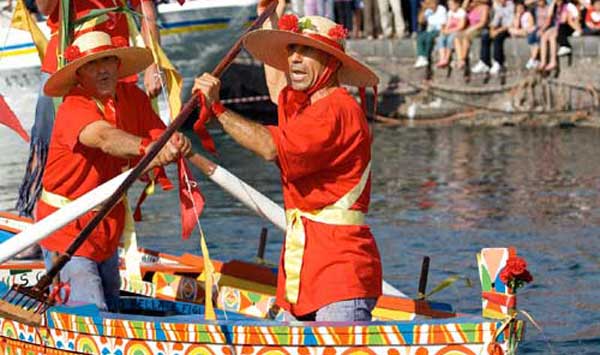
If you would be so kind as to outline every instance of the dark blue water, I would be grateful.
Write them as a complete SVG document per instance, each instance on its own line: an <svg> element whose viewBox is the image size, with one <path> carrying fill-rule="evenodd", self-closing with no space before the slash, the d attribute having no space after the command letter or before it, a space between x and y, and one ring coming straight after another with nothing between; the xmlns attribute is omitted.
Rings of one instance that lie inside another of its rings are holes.
<svg viewBox="0 0 600 355"><path fill-rule="evenodd" d="M525 354L600 354L600 193L600 131L592 129L465 128L461 127L429 129L374 127L372 204L369 219L383 257L385 280L410 295L416 295L421 259L425 254L431 257L429 290L449 275L461 275L464 279L435 295L431 299L452 303L458 312L479 312L481 305L475 254L483 247L514 246L529 262L535 282L519 291L519 308L528 311L542 327L541 333L529 323L520 351ZM207 236L212 257L220 259L251 259L255 257L260 230L264 225L270 232L266 255L267 260L276 261L283 237L277 229L254 215L205 178L196 169L207 202L201 222ZM138 226L142 246L171 253L199 252L198 235L184 242L179 236L179 220L176 192L160 193L149 198L144 207L144 222ZM260 160L217 132L216 137L219 153L219 163L276 201L281 202L278 171L274 165ZM7 209L13 206L26 148L15 139L12 144L0 144L13 153L0 157L0 208ZM4 132L0 143L7 143Z"/></svg>

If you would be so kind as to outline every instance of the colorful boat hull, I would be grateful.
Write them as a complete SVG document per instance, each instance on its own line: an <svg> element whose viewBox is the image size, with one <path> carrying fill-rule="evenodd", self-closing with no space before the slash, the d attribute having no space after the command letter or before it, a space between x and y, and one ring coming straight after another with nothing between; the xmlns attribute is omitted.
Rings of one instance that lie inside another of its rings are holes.
<svg viewBox="0 0 600 355"><path fill-rule="evenodd" d="M0 350L7 354L171 354L361 354L440 355L505 354L521 340L523 333L523 323L508 314L501 319L485 318L479 315L458 315L446 304L384 296L379 299L376 310L380 315L378 321L357 323L287 322L280 320L282 315L273 305L275 271L265 266L240 261L214 262L219 280L219 294L216 300L217 321L204 321L202 282L202 258L193 255L175 256L146 252L144 271L144 284L151 285L152 291L144 297L132 296L123 297L120 314L102 312L92 305L68 306L54 306L47 311L41 326L33 326L0 316ZM510 248L484 249L479 258L480 270L486 273L481 283L496 279L506 259L515 252ZM27 272L40 272L33 263L11 263L2 265L3 269L16 275ZM6 223L1 222L11 216L3 213L0 217L0 231L7 233ZM485 306L501 312L486 300ZM500 292L490 289L485 292Z"/></svg>

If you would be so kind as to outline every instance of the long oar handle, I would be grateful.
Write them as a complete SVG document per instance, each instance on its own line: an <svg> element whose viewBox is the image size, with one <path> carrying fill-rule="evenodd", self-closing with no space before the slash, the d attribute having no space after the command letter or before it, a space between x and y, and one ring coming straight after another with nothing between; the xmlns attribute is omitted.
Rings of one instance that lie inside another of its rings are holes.
<svg viewBox="0 0 600 355"><path fill-rule="evenodd" d="M206 176L260 216L268 220L282 230L286 230L286 220L284 210L278 205L266 196L231 173L226 169L198 154L193 154L189 159L191 163L201 170Z"/></svg>
<svg viewBox="0 0 600 355"><path fill-rule="evenodd" d="M95 215L86 225L81 231L75 240L70 244L65 253L61 254L46 274L39 281L35 287L39 290L45 290L51 283L53 279L87 239L91 233L122 198L133 183L137 180L168 141L173 134L180 128L190 115L191 112L197 104L197 96L193 95L186 103L180 112L154 144L117 189L102 206L100 210ZM228 53L220 62L212 72L214 76L220 76L241 50L242 44L242 36L236 42L232 48ZM267 8L253 23L244 33L244 34L257 28L261 27L265 20L268 19L276 8L278 2L273 2Z"/></svg>
<svg viewBox="0 0 600 355"><path fill-rule="evenodd" d="M231 173L226 169L198 154L193 154L189 159L192 163L214 182L260 216L267 219L284 232L286 229L286 220L285 213L282 207L281 207L266 196ZM384 294L392 296L407 297L406 295L385 281L384 279L382 282L382 289Z"/></svg>

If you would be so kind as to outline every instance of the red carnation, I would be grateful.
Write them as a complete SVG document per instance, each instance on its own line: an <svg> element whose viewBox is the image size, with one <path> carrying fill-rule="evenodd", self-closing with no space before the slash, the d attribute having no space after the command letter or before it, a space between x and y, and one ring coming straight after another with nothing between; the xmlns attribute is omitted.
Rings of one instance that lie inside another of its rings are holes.
<svg viewBox="0 0 600 355"><path fill-rule="evenodd" d="M67 47L65 51L64 56L67 61L67 62L71 62L77 59L81 56L81 52L78 46L74 45L70 45L72 46Z"/></svg>
<svg viewBox="0 0 600 355"><path fill-rule="evenodd" d="M298 17L292 14L286 14L281 17L278 22L278 28L285 31L289 31L293 32L298 33L300 32L299 23Z"/></svg>
<svg viewBox="0 0 600 355"><path fill-rule="evenodd" d="M526 283L529 283L533 281L533 278L531 274L527 269L527 264L525 260L521 258L517 257L510 257L507 261L505 267L501 272L499 276L500 280L506 285L510 288L516 293L516 290L521 287Z"/></svg>
<svg viewBox="0 0 600 355"><path fill-rule="evenodd" d="M506 267L511 269L512 273L515 275L519 275L523 273L527 268L527 264L525 260L519 257L514 256L516 257L511 257L507 260Z"/></svg>
<svg viewBox="0 0 600 355"><path fill-rule="evenodd" d="M116 47L128 47L129 45L128 40L125 38L121 36L117 36L112 38L111 39L112 44Z"/></svg>
<svg viewBox="0 0 600 355"><path fill-rule="evenodd" d="M328 36L333 39L338 40L343 40L347 38L349 31L341 25L339 24L329 30L328 32Z"/></svg>

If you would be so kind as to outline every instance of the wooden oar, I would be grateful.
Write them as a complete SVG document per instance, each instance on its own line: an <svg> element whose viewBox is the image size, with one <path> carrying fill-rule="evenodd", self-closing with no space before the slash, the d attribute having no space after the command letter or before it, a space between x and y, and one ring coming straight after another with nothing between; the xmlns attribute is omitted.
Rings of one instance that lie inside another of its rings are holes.
<svg viewBox="0 0 600 355"><path fill-rule="evenodd" d="M226 169L198 154L193 154L189 159L192 164L202 171L206 176L260 216L266 218L284 232L286 229L286 221L284 209L271 200L266 196L234 175ZM391 296L406 297L406 295L385 281L383 280L382 285L383 293Z"/></svg>
<svg viewBox="0 0 600 355"><path fill-rule="evenodd" d="M195 95L186 102L181 111L146 154L126 177L116 190L107 200L100 209L81 231L69 246L66 251L57 258L50 269L38 282L35 286L28 288L19 285L13 286L0 302L0 315L20 321L40 325L42 313L54 303L48 297L48 289L53 280L74 254L83 244L95 228L120 200L130 187L142 174L175 132L182 126L198 103L198 97ZM212 72L212 76L219 77L242 49L242 35L223 59L219 63ZM275 1L271 3L244 33L257 29L268 19L275 10L279 2Z"/></svg>

